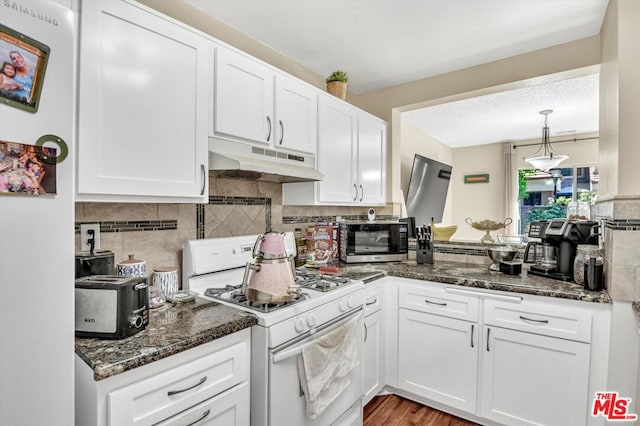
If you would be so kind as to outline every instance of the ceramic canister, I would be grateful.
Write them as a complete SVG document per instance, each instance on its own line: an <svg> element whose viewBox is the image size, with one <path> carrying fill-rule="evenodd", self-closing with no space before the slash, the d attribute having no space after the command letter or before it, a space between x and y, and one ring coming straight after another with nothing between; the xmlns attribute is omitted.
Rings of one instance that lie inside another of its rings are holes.
<svg viewBox="0 0 640 426"><path fill-rule="evenodd" d="M172 294L178 292L178 272L176 268L172 267L158 267L154 269L153 276L153 286L161 290L165 294Z"/></svg>
<svg viewBox="0 0 640 426"><path fill-rule="evenodd" d="M146 262L141 260L135 259L134 255L130 254L127 259L122 261L117 264L117 274L121 276L138 277L146 277Z"/></svg>

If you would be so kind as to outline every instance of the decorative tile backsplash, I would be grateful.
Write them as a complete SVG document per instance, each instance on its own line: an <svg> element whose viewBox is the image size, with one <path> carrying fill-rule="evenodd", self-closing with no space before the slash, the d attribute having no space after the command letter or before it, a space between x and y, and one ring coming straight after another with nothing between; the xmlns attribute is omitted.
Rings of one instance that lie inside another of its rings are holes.
<svg viewBox="0 0 640 426"><path fill-rule="evenodd" d="M605 263L605 286L613 300L640 301L640 196L617 196L611 199L599 201L596 205L596 214L601 223L602 228Z"/></svg>
<svg viewBox="0 0 640 426"><path fill-rule="evenodd" d="M289 231L319 222L336 220L336 216L351 220L365 220L369 206L346 207L336 206L282 206L282 184L210 177L210 201L206 204L101 203L76 203L75 217L76 225L76 251L80 251L79 224L84 223L99 223L101 227L101 248L113 251L116 262L127 258L128 254L135 254L136 258L146 261L149 274L157 267L181 267L182 243L187 240L263 233L268 230ZM378 218L391 218L397 209L393 206L375 207Z"/></svg>
<svg viewBox="0 0 640 426"><path fill-rule="evenodd" d="M100 226L100 233L113 232L133 232L150 231L173 230L177 229L177 220L159 220L155 221L103 221L83 222L75 221L75 233L79 235L80 229L80 225L84 223L98 223Z"/></svg>

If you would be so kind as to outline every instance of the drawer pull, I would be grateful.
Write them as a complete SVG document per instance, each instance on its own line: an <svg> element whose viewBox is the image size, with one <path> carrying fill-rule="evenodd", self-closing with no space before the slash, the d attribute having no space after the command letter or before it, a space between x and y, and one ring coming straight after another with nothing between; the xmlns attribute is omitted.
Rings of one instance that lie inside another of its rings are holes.
<svg viewBox="0 0 640 426"><path fill-rule="evenodd" d="M182 393L183 392L188 391L197 387L201 385L207 380L207 376L203 376L199 381L199 382L194 385L184 389L175 391L170 391L167 393L169 397L170 396L171 396Z"/></svg>
<svg viewBox="0 0 640 426"><path fill-rule="evenodd" d="M193 422L186 425L187 426L192 426L200 422L206 418L210 413L210 409L207 409L200 418Z"/></svg>
<svg viewBox="0 0 640 426"><path fill-rule="evenodd" d="M370 302L366 302L366 306L369 306L377 303L378 301L377 297L375 300L374 298L374 300Z"/></svg>
<svg viewBox="0 0 640 426"><path fill-rule="evenodd" d="M433 302L427 299L425 299L425 302L429 304L441 306L447 306L447 303L445 303Z"/></svg>
<svg viewBox="0 0 640 426"><path fill-rule="evenodd" d="M548 324L549 322L549 320L542 320L534 319L522 316L521 314L519 317L521 320L533 322L543 324Z"/></svg>

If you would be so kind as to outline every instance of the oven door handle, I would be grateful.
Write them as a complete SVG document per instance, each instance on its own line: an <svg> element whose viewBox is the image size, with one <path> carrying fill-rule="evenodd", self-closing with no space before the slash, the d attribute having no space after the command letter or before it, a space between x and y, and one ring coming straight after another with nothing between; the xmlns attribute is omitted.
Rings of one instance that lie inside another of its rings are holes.
<svg viewBox="0 0 640 426"><path fill-rule="evenodd" d="M290 358L298 355L302 353L302 345L298 345L289 349L287 349L272 355L272 362L275 364ZM350 319L363 311L361 307L354 312L349 313L347 316L338 319L337 321L330 325L327 325L327 328L340 322L344 324Z"/></svg>
<svg viewBox="0 0 640 426"><path fill-rule="evenodd" d="M274 363L278 363L285 360L300 354L302 353L302 346L299 346L292 348L273 355L272 359Z"/></svg>

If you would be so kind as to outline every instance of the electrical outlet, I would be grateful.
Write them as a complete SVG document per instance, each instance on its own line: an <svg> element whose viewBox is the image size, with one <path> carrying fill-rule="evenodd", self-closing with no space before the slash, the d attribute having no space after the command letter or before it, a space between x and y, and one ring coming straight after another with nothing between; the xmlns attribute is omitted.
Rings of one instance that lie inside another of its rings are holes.
<svg viewBox="0 0 640 426"><path fill-rule="evenodd" d="M100 225L97 223L93 224L80 224L81 244L81 251L90 251L90 246L89 241L91 237L89 232L91 229L94 233L94 240L95 242L94 247L94 251L100 249Z"/></svg>

